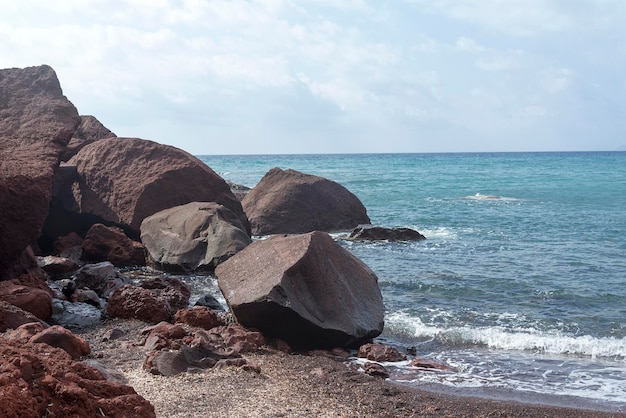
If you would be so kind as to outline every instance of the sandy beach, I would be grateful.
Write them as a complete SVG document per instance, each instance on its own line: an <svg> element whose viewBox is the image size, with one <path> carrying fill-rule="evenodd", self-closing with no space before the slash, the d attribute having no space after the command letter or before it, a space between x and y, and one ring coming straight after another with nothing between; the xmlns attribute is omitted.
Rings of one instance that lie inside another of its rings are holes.
<svg viewBox="0 0 626 418"><path fill-rule="evenodd" d="M353 363L318 355L286 354L269 347L259 352L243 356L253 367L242 368L233 366L192 371L169 377L151 375L141 368L148 351L137 343L139 330L148 325L137 320L109 320L101 326L76 332L90 342L92 352L91 359L119 372L135 390L153 404L159 417L411 417L611 417L626 416L622 411L604 412L543 405L540 399L526 398L524 403L438 393L401 386L390 381L366 375ZM103 341L103 335L110 327L124 330L124 335L118 340Z"/></svg>

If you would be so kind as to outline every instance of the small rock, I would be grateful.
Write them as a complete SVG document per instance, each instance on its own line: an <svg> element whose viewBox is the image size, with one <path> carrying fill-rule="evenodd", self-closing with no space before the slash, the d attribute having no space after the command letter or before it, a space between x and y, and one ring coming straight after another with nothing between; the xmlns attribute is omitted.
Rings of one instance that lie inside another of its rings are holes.
<svg viewBox="0 0 626 418"><path fill-rule="evenodd" d="M385 368L381 365L377 363L372 362L368 362L364 364L363 368L365 373L371 376L378 377L385 379L389 377L389 374Z"/></svg>
<svg viewBox="0 0 626 418"><path fill-rule="evenodd" d="M406 360L406 355L399 352L396 348L376 343L369 343L363 345L359 348L357 356L361 358L367 358L368 360L380 362L396 362Z"/></svg>
<svg viewBox="0 0 626 418"><path fill-rule="evenodd" d="M44 343L53 347L57 347L62 349L69 353L72 358L76 359L89 354L91 351L88 342L82 338L77 336L70 331L58 325L53 326L43 330L31 337L29 341L31 343Z"/></svg>
<svg viewBox="0 0 626 418"><path fill-rule="evenodd" d="M220 325L225 325L219 316L213 311L208 308L201 306L195 306L191 308L181 309L175 314L175 322L184 323L191 326L203 328L208 330Z"/></svg>

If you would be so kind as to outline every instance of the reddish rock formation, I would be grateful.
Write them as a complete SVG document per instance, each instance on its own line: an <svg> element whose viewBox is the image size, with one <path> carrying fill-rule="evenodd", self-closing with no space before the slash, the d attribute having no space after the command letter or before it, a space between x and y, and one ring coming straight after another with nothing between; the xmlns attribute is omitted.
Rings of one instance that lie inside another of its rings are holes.
<svg viewBox="0 0 626 418"><path fill-rule="evenodd" d="M89 115L80 115L81 120L80 124L76 130L62 155L61 160L66 161L68 160L85 146L100 139L115 137L117 136L93 116Z"/></svg>
<svg viewBox="0 0 626 418"><path fill-rule="evenodd" d="M88 343L82 338L77 336L70 331L58 325L54 325L41 331L30 338L29 342L35 344L40 343L44 343L54 347L60 348L66 351L73 359L77 359L83 356L89 355L91 351Z"/></svg>
<svg viewBox="0 0 626 418"><path fill-rule="evenodd" d="M96 262L109 261L116 266L140 266L145 265L144 247L141 243L134 241L127 237L122 229L114 227L110 227L100 224L95 224L88 231L82 244L82 259L91 262Z"/></svg>
<svg viewBox="0 0 626 418"><path fill-rule="evenodd" d="M38 319L47 320L52 316L52 299L51 290L39 288L14 283L13 281L0 282L0 300L7 302L35 315Z"/></svg>
<svg viewBox="0 0 626 418"><path fill-rule="evenodd" d="M184 343L193 348L198 347L209 351L214 352L226 357L231 356L237 356L243 353L254 352L260 349L265 343L265 338L260 332L246 328L239 324L234 323L223 326L218 326L208 330L197 330L191 335L183 339Z"/></svg>
<svg viewBox="0 0 626 418"><path fill-rule="evenodd" d="M359 348L357 356L363 358L373 361L382 362L396 362L406 360L407 356L398 351L396 348L382 344L377 344L369 343L363 345Z"/></svg>
<svg viewBox="0 0 626 418"><path fill-rule="evenodd" d="M247 226L230 210L223 206L214 202L194 202L178 206L161 211L145 219L141 225L141 239L147 251L149 265L160 270L179 272L202 270L213 270L219 264L250 244L251 240L246 230Z"/></svg>
<svg viewBox="0 0 626 418"><path fill-rule="evenodd" d="M172 324L164 321L152 326L144 328L140 331L140 335L144 335L157 334L169 339L178 339L182 338L187 335L186 330L179 325Z"/></svg>
<svg viewBox="0 0 626 418"><path fill-rule="evenodd" d="M334 231L351 229L360 224L371 223L365 208L358 198L344 187L337 183L320 177L306 174L293 170L283 170L274 167L261 180L242 200L244 210L250 221L253 235L291 233L304 233L314 231Z"/></svg>
<svg viewBox="0 0 626 418"><path fill-rule="evenodd" d="M195 306L191 308L181 309L175 314L175 321L179 323L183 323L191 326L206 329L210 329L221 325L225 325L224 323L217 313L204 306Z"/></svg>
<svg viewBox="0 0 626 418"><path fill-rule="evenodd" d="M108 299L107 314L111 317L140 319L150 323L158 323L164 321L169 321L177 310L188 306L190 293L189 288L179 280L174 278L162 278L142 281L141 286L125 285L116 289Z"/></svg>
<svg viewBox="0 0 626 418"><path fill-rule="evenodd" d="M152 291L137 286L129 285L124 285L113 292L109 298L107 306L107 313L109 317L126 318L136 318L151 323L156 323L170 320L173 313L171 308L167 302L160 298Z"/></svg>
<svg viewBox="0 0 626 418"><path fill-rule="evenodd" d="M43 344L24 343L10 340L0 337L0 412L0 416L9 418L54 416L59 417L94 417L99 416L122 417L143 417L148 418L156 416L152 405L138 394L129 386L117 382L107 381L100 371L83 363L73 361L68 353L63 350Z"/></svg>
<svg viewBox="0 0 626 418"><path fill-rule="evenodd" d="M47 214L51 198L55 167L58 165L60 155L81 120L75 108L63 94L55 72L48 66L0 70L0 165L0 238L0 280L10 278L13 273L11 269L24 249L38 237Z"/></svg>
<svg viewBox="0 0 626 418"><path fill-rule="evenodd" d="M367 266L338 244L327 233L314 232L309 234L285 236L276 236L257 241L219 266L215 271L219 286L237 320L246 327L258 329L269 336L283 339L295 348L324 348L362 344L380 334L383 328L384 307L376 276Z"/></svg>
<svg viewBox="0 0 626 418"><path fill-rule="evenodd" d="M234 196L225 181L205 164L188 153L173 147L135 138L106 138L87 145L69 161L67 165L76 167L76 178L69 175L67 181L60 187L54 198L63 200L52 202L57 207L49 223L63 222L64 217L74 217L77 224L100 222L104 224L121 226L132 238L138 238L141 222L147 217L165 209L195 201L210 201L219 203L233 211L249 231L248 223L240 203Z"/></svg>
<svg viewBox="0 0 626 418"><path fill-rule="evenodd" d="M364 364L363 368L365 373L371 376L377 377L385 379L389 377L389 374L387 370L381 365L377 363L372 362L368 362Z"/></svg>
<svg viewBox="0 0 626 418"><path fill-rule="evenodd" d="M415 357L409 364L409 366L414 367L420 368L437 370L444 371L454 371L454 368L444 364L438 363L432 360L428 359L421 358Z"/></svg>

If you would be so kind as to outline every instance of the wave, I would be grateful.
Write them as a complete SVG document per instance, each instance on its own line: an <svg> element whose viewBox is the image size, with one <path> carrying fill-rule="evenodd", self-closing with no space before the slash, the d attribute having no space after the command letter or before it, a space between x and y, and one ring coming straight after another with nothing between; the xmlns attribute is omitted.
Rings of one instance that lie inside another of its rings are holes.
<svg viewBox="0 0 626 418"><path fill-rule="evenodd" d="M424 324L419 318L411 317L404 313L395 313L387 316L387 328L391 331L411 336L422 341L426 340L435 341L446 346L454 347L465 346L477 346L500 350L530 351L543 354L555 354L583 356L593 358L610 358L616 360L626 360L626 338L602 337L595 337L587 335L571 336L555 330L549 331L543 331L532 328L524 328L510 329L500 326L475 327L465 326L446 328Z"/></svg>
<svg viewBox="0 0 626 418"><path fill-rule="evenodd" d="M506 197L495 195L488 195L490 194L485 195L480 193L476 193L475 195L467 196L465 196L465 199L478 200L485 201L483 200L490 201L494 201L492 200L501 201L518 201L519 199L511 197Z"/></svg>

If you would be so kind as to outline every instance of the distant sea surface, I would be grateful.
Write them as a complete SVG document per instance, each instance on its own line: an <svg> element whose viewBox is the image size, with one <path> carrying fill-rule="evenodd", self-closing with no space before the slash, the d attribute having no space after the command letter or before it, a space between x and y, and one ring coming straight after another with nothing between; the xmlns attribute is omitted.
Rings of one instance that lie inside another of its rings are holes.
<svg viewBox="0 0 626 418"><path fill-rule="evenodd" d="M224 178L252 188L271 167L289 168L337 181L361 199L374 225L415 228L428 238L419 242L349 242L334 234L340 243L362 260L378 275L386 310L386 324L382 339L388 343L415 347L417 355L453 366L457 371L448 373L416 371L403 364L391 367L393 379L407 384L483 392L573 396L609 410L626 409L626 152L575 152L567 153L493 153L204 156L198 157Z"/></svg>

